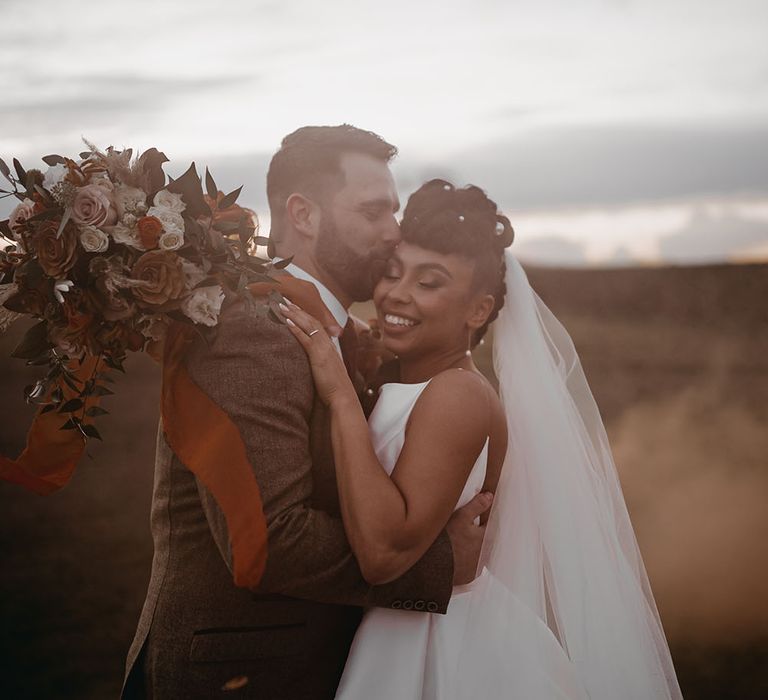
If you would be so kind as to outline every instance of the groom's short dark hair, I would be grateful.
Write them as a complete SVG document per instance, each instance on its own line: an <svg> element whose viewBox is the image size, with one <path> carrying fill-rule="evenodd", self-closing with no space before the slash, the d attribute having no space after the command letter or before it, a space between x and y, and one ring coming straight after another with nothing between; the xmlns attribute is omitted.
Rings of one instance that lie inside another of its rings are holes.
<svg viewBox="0 0 768 700"><path fill-rule="evenodd" d="M335 126L306 126L298 129L285 137L271 160L267 176L267 193L271 217L270 245L268 250L270 257L275 255L275 244L281 239L283 228L283 216L287 199L293 193L299 192L317 196L330 178L336 177L341 181L342 173L340 165L341 156L348 153L366 154L388 164L397 154L397 148L373 132L360 129L348 124Z"/></svg>

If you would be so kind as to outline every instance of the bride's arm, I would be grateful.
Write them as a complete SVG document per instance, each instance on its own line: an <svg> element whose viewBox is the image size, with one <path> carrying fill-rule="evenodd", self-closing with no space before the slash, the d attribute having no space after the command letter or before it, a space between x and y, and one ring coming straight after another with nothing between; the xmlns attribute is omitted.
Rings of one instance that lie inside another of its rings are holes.
<svg viewBox="0 0 768 700"><path fill-rule="evenodd" d="M368 583L381 584L394 580L416 563L446 525L454 509L470 471L483 447L491 425L490 391L482 378L471 372L452 370L435 377L420 397L409 418L404 446L390 479L375 455L369 435L367 421L340 357L323 330L308 338L306 331L319 325L294 306L285 314L307 328L290 326L310 358L318 392L330 408L333 448L342 515L348 540Z"/></svg>
<svg viewBox="0 0 768 700"><path fill-rule="evenodd" d="M364 416L353 390L337 392L330 401L333 446L342 514L347 534L364 576L369 583L380 584L396 579L417 562L447 523L456 505L470 471L482 449L489 430L489 397L482 379L473 373L454 370L438 375L422 393L409 419L404 445L390 479L375 455Z"/></svg>

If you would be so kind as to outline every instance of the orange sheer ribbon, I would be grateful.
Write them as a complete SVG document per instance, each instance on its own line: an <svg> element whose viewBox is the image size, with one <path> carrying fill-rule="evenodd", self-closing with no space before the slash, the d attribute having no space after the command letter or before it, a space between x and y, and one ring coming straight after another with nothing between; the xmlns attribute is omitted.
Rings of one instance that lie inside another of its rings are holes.
<svg viewBox="0 0 768 700"><path fill-rule="evenodd" d="M174 323L166 339L163 362L163 381L161 395L161 413L164 432L171 448L185 466L195 474L212 494L225 516L231 544L234 580L237 586L255 587L263 574L267 555L267 531L258 484L243 441L237 427L223 410L192 381L184 365L184 354L194 335L192 327ZM77 431L61 431L62 416L55 412L37 413L28 434L26 448L15 461L0 456L0 478L19 484L39 494L48 494L64 486L69 480L85 448L85 443ZM255 296L264 296L272 290L279 290L326 326L336 323L312 284L283 274L276 283L257 283L248 287ZM78 377L85 380L93 373L95 360L90 359L77 368Z"/></svg>

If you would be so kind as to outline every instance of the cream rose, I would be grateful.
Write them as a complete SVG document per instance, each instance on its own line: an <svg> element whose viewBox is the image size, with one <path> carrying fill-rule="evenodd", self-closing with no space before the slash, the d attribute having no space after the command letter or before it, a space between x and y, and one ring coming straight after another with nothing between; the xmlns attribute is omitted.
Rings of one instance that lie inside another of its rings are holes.
<svg viewBox="0 0 768 700"><path fill-rule="evenodd" d="M206 274L203 269L194 263L183 258L180 258L182 269L183 270L188 287L192 289L206 278Z"/></svg>
<svg viewBox="0 0 768 700"><path fill-rule="evenodd" d="M143 216L146 212L146 195L144 191L138 188L122 185L115 188L114 193L115 204L118 215L122 220L127 213L136 216Z"/></svg>
<svg viewBox="0 0 768 700"><path fill-rule="evenodd" d="M175 232L166 232L160 237L158 245L160 249L170 251L176 250L182 247L184 243L184 239L183 235Z"/></svg>
<svg viewBox="0 0 768 700"><path fill-rule="evenodd" d="M109 232L113 239L117 243L129 246L142 251L146 250L141 241L139 234L138 229L121 224L117 224L109 229Z"/></svg>
<svg viewBox="0 0 768 700"><path fill-rule="evenodd" d="M15 240L21 241L20 231L15 230L23 228L27 220L33 216L35 204L33 200L26 198L21 203L16 206L10 215L9 220L9 226L14 236Z"/></svg>
<svg viewBox="0 0 768 700"><path fill-rule="evenodd" d="M174 212L180 214L185 210L186 206L180 194L173 193L166 189L158 191L153 200L153 205L156 207L169 210Z"/></svg>
<svg viewBox="0 0 768 700"><path fill-rule="evenodd" d="M93 253L98 253L105 252L109 246L109 237L104 231L92 226L80 227L80 241L81 245L86 252Z"/></svg>
<svg viewBox="0 0 768 700"><path fill-rule="evenodd" d="M117 215L110 194L98 185L91 184L78 189L75 195L72 205L72 220L79 225L108 226L115 224L117 220Z"/></svg>
<svg viewBox="0 0 768 700"><path fill-rule="evenodd" d="M202 287L194 290L191 295L184 299L181 305L181 309L183 313L196 323L208 326L214 326L218 323L218 318L221 307L224 300L224 295L222 289L218 284L214 286Z"/></svg>
<svg viewBox="0 0 768 700"><path fill-rule="evenodd" d="M183 238L184 228L184 224L183 217L178 213L162 207L153 206L148 210L147 215L155 217L160 220L166 233L179 233Z"/></svg>

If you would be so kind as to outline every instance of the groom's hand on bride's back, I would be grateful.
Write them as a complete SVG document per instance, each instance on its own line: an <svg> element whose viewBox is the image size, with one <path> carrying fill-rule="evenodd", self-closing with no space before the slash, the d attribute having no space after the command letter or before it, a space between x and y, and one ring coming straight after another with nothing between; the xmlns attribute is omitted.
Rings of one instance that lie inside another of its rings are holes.
<svg viewBox="0 0 768 700"><path fill-rule="evenodd" d="M468 503L454 512L446 527L453 551L454 568L453 585L459 585L469 583L476 577L476 571L485 530L485 526L476 524L475 520L488 510L492 504L493 496L488 492L483 492L478 494Z"/></svg>

